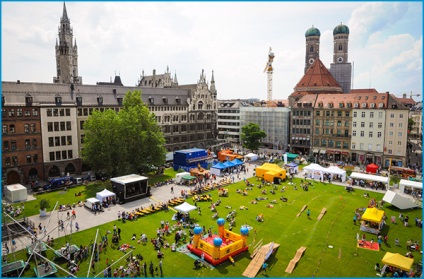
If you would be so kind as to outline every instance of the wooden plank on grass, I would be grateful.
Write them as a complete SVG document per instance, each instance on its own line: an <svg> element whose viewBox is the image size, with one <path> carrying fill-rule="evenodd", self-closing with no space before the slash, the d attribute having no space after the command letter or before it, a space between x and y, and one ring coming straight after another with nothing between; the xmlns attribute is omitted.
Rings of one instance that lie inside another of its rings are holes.
<svg viewBox="0 0 424 279"><path fill-rule="evenodd" d="M297 217L299 217L303 211L307 208L307 205L304 205L301 210L296 216Z"/></svg>

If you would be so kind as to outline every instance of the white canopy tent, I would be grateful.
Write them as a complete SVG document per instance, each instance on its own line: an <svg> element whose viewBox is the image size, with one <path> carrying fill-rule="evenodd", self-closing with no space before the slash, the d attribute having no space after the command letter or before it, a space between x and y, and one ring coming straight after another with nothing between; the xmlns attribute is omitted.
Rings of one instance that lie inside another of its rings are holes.
<svg viewBox="0 0 424 279"><path fill-rule="evenodd" d="M307 177L315 179L323 179L323 174L326 170L325 168L317 164L312 163L312 164L309 165L303 168L307 175Z"/></svg>
<svg viewBox="0 0 424 279"><path fill-rule="evenodd" d="M102 202L103 202L104 200L105 202L108 197L114 197L115 200L116 198L116 194L106 189L103 190L103 191L96 193L96 199Z"/></svg>
<svg viewBox="0 0 424 279"><path fill-rule="evenodd" d="M254 161L258 159L258 155L257 155L253 153L250 153L244 156L248 161Z"/></svg>
<svg viewBox="0 0 424 279"><path fill-rule="evenodd" d="M388 189L383 198L384 201L389 203L398 208L403 210L404 209L414 208L418 206L416 205L412 199L407 197L403 195L401 195L393 191L389 190Z"/></svg>
<svg viewBox="0 0 424 279"><path fill-rule="evenodd" d="M341 177L342 182L345 182L346 180L346 171L336 166L331 166L327 168L326 167L326 171L324 171L333 175L340 175Z"/></svg>
<svg viewBox="0 0 424 279"><path fill-rule="evenodd" d="M181 212L186 213L187 213L193 210L197 209L197 207L186 202L184 202L184 203L173 208Z"/></svg>
<svg viewBox="0 0 424 279"><path fill-rule="evenodd" d="M20 184L14 184L6 187L5 192L5 196L9 201L13 203L15 202L26 201L28 197L27 190L28 189L24 186Z"/></svg>
<svg viewBox="0 0 424 279"><path fill-rule="evenodd" d="M399 190L402 194L404 191L405 186L422 190L423 187L422 182L411 181L409 180L401 179L399 185Z"/></svg>
<svg viewBox="0 0 424 279"><path fill-rule="evenodd" d="M385 177L381 176L366 174L364 173L352 172L350 176L350 178L357 179L357 180L372 181L381 182L385 184L386 184L386 189L389 182L389 177Z"/></svg>

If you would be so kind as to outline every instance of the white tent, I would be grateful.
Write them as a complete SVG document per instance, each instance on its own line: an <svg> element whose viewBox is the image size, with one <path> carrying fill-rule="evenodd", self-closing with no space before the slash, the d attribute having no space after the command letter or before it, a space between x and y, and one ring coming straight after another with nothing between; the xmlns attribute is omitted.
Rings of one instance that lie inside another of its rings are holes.
<svg viewBox="0 0 424 279"><path fill-rule="evenodd" d="M181 212L186 213L187 213L193 210L197 209L197 207L186 202L184 202L184 203L173 208Z"/></svg>
<svg viewBox="0 0 424 279"><path fill-rule="evenodd" d="M361 179L365 181L375 181L385 183L387 188L387 186L389 182L389 177L385 177L381 176L367 174L355 172L352 172L350 176L350 178L351 178L359 180Z"/></svg>
<svg viewBox="0 0 424 279"><path fill-rule="evenodd" d="M106 189L103 190L103 191L96 193L96 199L100 200L98 201L103 201L109 197L113 197L116 198L116 197L115 193L112 192Z"/></svg>
<svg viewBox="0 0 424 279"><path fill-rule="evenodd" d="M340 175L341 177L342 182L345 182L346 180L346 171L336 166L331 166L327 168L326 167L326 172L329 173L331 173L333 175Z"/></svg>
<svg viewBox="0 0 424 279"><path fill-rule="evenodd" d="M399 185L399 190L402 194L404 191L405 186L414 188L422 190L423 187L422 182L411 181L409 180L401 179Z"/></svg>
<svg viewBox="0 0 424 279"><path fill-rule="evenodd" d="M417 207L417 206L412 199L412 197L410 198L404 196L393 191L389 190L388 189L383 198L384 201L389 203L398 208L403 210L404 209L414 208Z"/></svg>
<svg viewBox="0 0 424 279"><path fill-rule="evenodd" d="M323 174L326 170L325 168L317 164L315 164L313 163L309 165L303 168L303 169L308 175L308 177L316 179L323 179Z"/></svg>
<svg viewBox="0 0 424 279"><path fill-rule="evenodd" d="M14 202L24 201L28 199L27 189L26 187L20 184L14 184L6 187L5 192L5 196L9 201L13 203Z"/></svg>
<svg viewBox="0 0 424 279"><path fill-rule="evenodd" d="M257 155L253 153L250 153L244 156L246 159L250 161L254 161L258 159L258 155Z"/></svg>
<svg viewBox="0 0 424 279"><path fill-rule="evenodd" d="M182 173L177 173L175 178L175 182L178 183L180 183L182 177L187 175L190 176L190 173L188 172L180 172Z"/></svg>

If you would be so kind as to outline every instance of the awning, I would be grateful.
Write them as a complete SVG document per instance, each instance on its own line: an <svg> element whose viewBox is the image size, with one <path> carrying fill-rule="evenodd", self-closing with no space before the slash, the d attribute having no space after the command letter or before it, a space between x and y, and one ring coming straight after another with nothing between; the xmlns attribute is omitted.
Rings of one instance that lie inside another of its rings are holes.
<svg viewBox="0 0 424 279"><path fill-rule="evenodd" d="M188 180L192 180L197 178L194 176L186 175L181 178L183 179Z"/></svg>
<svg viewBox="0 0 424 279"><path fill-rule="evenodd" d="M319 150L318 149L314 149L313 152L314 153L319 153Z"/></svg>
<svg viewBox="0 0 424 279"><path fill-rule="evenodd" d="M325 154L326 152L326 150L320 150L319 153L321 154Z"/></svg>
<svg viewBox="0 0 424 279"><path fill-rule="evenodd" d="M349 153L347 152L341 152L341 154L345 155L349 155Z"/></svg>

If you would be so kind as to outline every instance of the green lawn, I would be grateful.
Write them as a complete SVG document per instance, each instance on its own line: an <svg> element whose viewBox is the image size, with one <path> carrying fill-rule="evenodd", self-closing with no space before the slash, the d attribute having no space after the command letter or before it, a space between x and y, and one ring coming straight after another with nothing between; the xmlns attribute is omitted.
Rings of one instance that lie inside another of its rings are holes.
<svg viewBox="0 0 424 279"><path fill-rule="evenodd" d="M363 190L347 193L343 187L315 182L309 191L295 190L285 182L278 187L277 194L260 195L261 190L256 187L246 197L236 193L236 188L245 189L242 181L227 187L230 193L228 197L221 197L222 203L217 207L220 217L225 217L233 209L237 209L236 226L233 230L239 232L241 225L246 224L251 225L256 232L251 231L248 240L250 246L249 251L235 258L235 265L226 262L214 268L192 269L194 259L179 252L172 252L168 249L164 250L165 256L163 267L165 277L242 277L243 272L249 264L253 246L262 239L264 244L271 242L280 244L279 250L269 258L268 277L375 277L374 264L381 261L386 251L403 254L407 252L405 244L408 239L422 240L422 230L414 225L414 217L421 218L422 211L418 209L402 211L404 215L408 215L411 221L409 227L390 223L390 216L399 216L399 210L386 203L384 207L388 220L384 233L388 233L388 245L383 244L381 251L372 251L356 248L356 234L361 233L358 225L353 225L353 217L356 207L367 207L369 199L363 197ZM122 229L122 239L120 244L127 243L135 246L133 254L141 254L148 263L152 260L155 265L159 262L152 244L142 245L131 240L132 234L146 233L149 239L155 236L161 220L167 220L174 224L171 220L173 211L155 213L132 222L112 222L98 227L72 234L72 239L68 238L71 243L86 245L93 242L97 228L102 236L108 230L112 230L114 223ZM195 212L191 212L201 226L212 227L212 231L217 231L216 220L211 218L212 214L208 207L210 202L197 202L202 211L201 217ZM97 273L106 267L105 260L119 259L125 253L110 248L100 255L96 268ZM308 247L291 275L284 272L287 266L300 246ZM84 194L93 193L105 187L101 182L86 186ZM82 262L78 277L86 277L88 268L88 260ZM306 212L296 217L303 205L307 205L311 212L311 219L307 219ZM60 193L43 194L51 200L60 199ZM259 201L256 205L249 202L259 196L267 196L268 200ZM317 222L317 216L325 206L327 212L321 220ZM254 217L263 212L265 220L261 223L257 222ZM369 192L371 198L382 199L383 194ZM25 252L16 252L16 258L28 259ZM66 239L56 239L56 247L65 244ZM266 207L272 199L278 200L273 208ZM416 262L422 260L422 256L418 252L414 252ZM218 199L217 190L211 192L214 202ZM393 245L396 237L400 239L401 247ZM278 199L283 195L288 198L288 202L282 202ZM166 238L170 243L174 242L174 235L170 235ZM31 269L24 274L28 277L35 275ZM31 202L27 202L25 211L30 211ZM165 173L162 178L173 177L172 173ZM375 235L367 234L367 239L377 239ZM248 210L239 210L240 205L248 206ZM282 186L286 186L285 193L279 193ZM48 250L47 256L52 259L52 253ZM251 182L258 184L255 178L250 178ZM66 275L62 272L57 272L61 277ZM260 272L257 277L266 277ZM77 187L68 191L79 191ZM272 186L266 186L268 193ZM231 205L232 209L224 208ZM30 265L34 267L34 260ZM194 204L190 197L189 202ZM299 182L300 178L293 181Z"/></svg>

